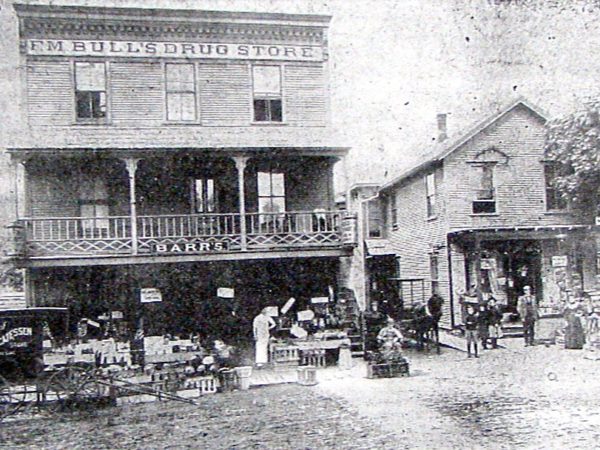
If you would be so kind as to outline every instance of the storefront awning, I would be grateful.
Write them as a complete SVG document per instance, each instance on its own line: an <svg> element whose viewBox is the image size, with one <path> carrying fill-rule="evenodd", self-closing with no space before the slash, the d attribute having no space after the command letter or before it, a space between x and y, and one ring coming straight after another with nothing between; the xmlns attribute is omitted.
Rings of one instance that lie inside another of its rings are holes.
<svg viewBox="0 0 600 450"><path fill-rule="evenodd" d="M365 239L365 245L367 257L382 256L390 255L392 256L396 255L396 252L389 241L385 239Z"/></svg>

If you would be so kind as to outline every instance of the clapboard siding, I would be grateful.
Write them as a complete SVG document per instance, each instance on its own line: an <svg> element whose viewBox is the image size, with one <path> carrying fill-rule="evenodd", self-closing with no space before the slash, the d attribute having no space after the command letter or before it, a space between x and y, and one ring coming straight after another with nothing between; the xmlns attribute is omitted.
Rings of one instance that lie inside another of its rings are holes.
<svg viewBox="0 0 600 450"><path fill-rule="evenodd" d="M70 61L28 61L27 66L28 117L31 125L67 125L72 122L74 115L74 105L73 82Z"/></svg>
<svg viewBox="0 0 600 450"><path fill-rule="evenodd" d="M160 63L110 63L110 95L111 115L113 123L117 124L123 122L161 122L165 118L163 71Z"/></svg>
<svg viewBox="0 0 600 450"><path fill-rule="evenodd" d="M449 201L449 225L453 228L507 227L556 225L572 223L572 217L565 215L547 214L545 201L544 154L544 126L540 119L524 107L517 107L452 154L444 162L448 181L446 185ZM494 183L496 191L496 215L472 215L472 203L476 191L479 187L479 178L480 168L467 163L474 160L479 153L492 147L508 156L507 163L497 164L494 169Z"/></svg>
<svg viewBox="0 0 600 450"><path fill-rule="evenodd" d="M425 184L425 174L432 172L425 172L410 179L400 186L389 191L386 206L390 207L389 196L395 196L398 210L397 228L388 220L386 225L387 229L386 235L392 246L400 257L400 278L422 278L425 282L427 299L431 293L430 255L434 247L438 249L438 282L441 296L446 300L450 297L448 289L449 284L447 256L446 251L446 238L445 203L442 188L445 176L442 167L435 168L436 193L436 218L428 218ZM444 308L448 309L444 314L448 319L449 309L449 302L445 302ZM387 217L392 217L388 210ZM404 300L410 302L410 298Z"/></svg>
<svg viewBox="0 0 600 450"><path fill-rule="evenodd" d="M30 215L33 217L74 217L79 216L79 208L73 182L68 182L65 177L55 173L43 173L41 171L34 176L30 176L28 180L29 195L30 201Z"/></svg>
<svg viewBox="0 0 600 450"><path fill-rule="evenodd" d="M211 126L233 126L248 125L252 119L251 105L252 101L252 96L250 69L247 64L198 64L198 89L200 97L200 113L202 125Z"/></svg>
<svg viewBox="0 0 600 450"><path fill-rule="evenodd" d="M324 77L323 65L285 65L283 81L284 105L285 122L292 125L306 125L321 126L325 125L327 110L327 96Z"/></svg>

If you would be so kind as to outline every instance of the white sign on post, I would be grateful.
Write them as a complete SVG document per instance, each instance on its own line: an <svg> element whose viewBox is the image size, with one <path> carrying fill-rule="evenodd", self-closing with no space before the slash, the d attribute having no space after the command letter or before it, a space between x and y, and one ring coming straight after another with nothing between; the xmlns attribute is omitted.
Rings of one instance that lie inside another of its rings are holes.
<svg viewBox="0 0 600 450"><path fill-rule="evenodd" d="M234 298L234 293L235 295L234 289L232 288L219 287L217 290L217 296L221 298Z"/></svg>
<svg viewBox="0 0 600 450"><path fill-rule="evenodd" d="M162 302L162 295L159 289L153 288L144 288L140 290L140 299L141 303L149 303Z"/></svg>
<svg viewBox="0 0 600 450"><path fill-rule="evenodd" d="M566 267L568 262L567 257L566 255L562 255L560 256L552 256L552 267Z"/></svg>

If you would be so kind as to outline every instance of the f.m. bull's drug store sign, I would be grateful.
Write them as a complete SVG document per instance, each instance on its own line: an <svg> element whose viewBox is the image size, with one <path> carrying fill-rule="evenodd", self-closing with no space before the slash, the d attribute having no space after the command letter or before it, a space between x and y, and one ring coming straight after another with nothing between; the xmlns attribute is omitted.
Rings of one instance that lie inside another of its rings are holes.
<svg viewBox="0 0 600 450"><path fill-rule="evenodd" d="M255 60L308 61L323 61L323 50L321 46L303 45L228 43L215 43L131 41L49 39L27 39L22 44L26 54L38 56L67 56L74 57L78 56L131 57L151 57L201 59L232 59Z"/></svg>

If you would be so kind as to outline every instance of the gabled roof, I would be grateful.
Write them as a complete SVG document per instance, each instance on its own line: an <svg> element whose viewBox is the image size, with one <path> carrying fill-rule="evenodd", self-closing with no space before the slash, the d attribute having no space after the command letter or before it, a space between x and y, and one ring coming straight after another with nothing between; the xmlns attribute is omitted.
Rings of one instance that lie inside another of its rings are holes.
<svg viewBox="0 0 600 450"><path fill-rule="evenodd" d="M447 142L446 141L437 143L424 154L420 162L405 170L388 182L382 185L381 191L386 190L396 185L406 179L424 170L433 165L442 161L448 156L493 124L510 112L520 106L525 107L543 122L547 122L547 114L537 107L533 105L523 98L519 98L503 108L498 112L488 117L471 128L465 133Z"/></svg>

